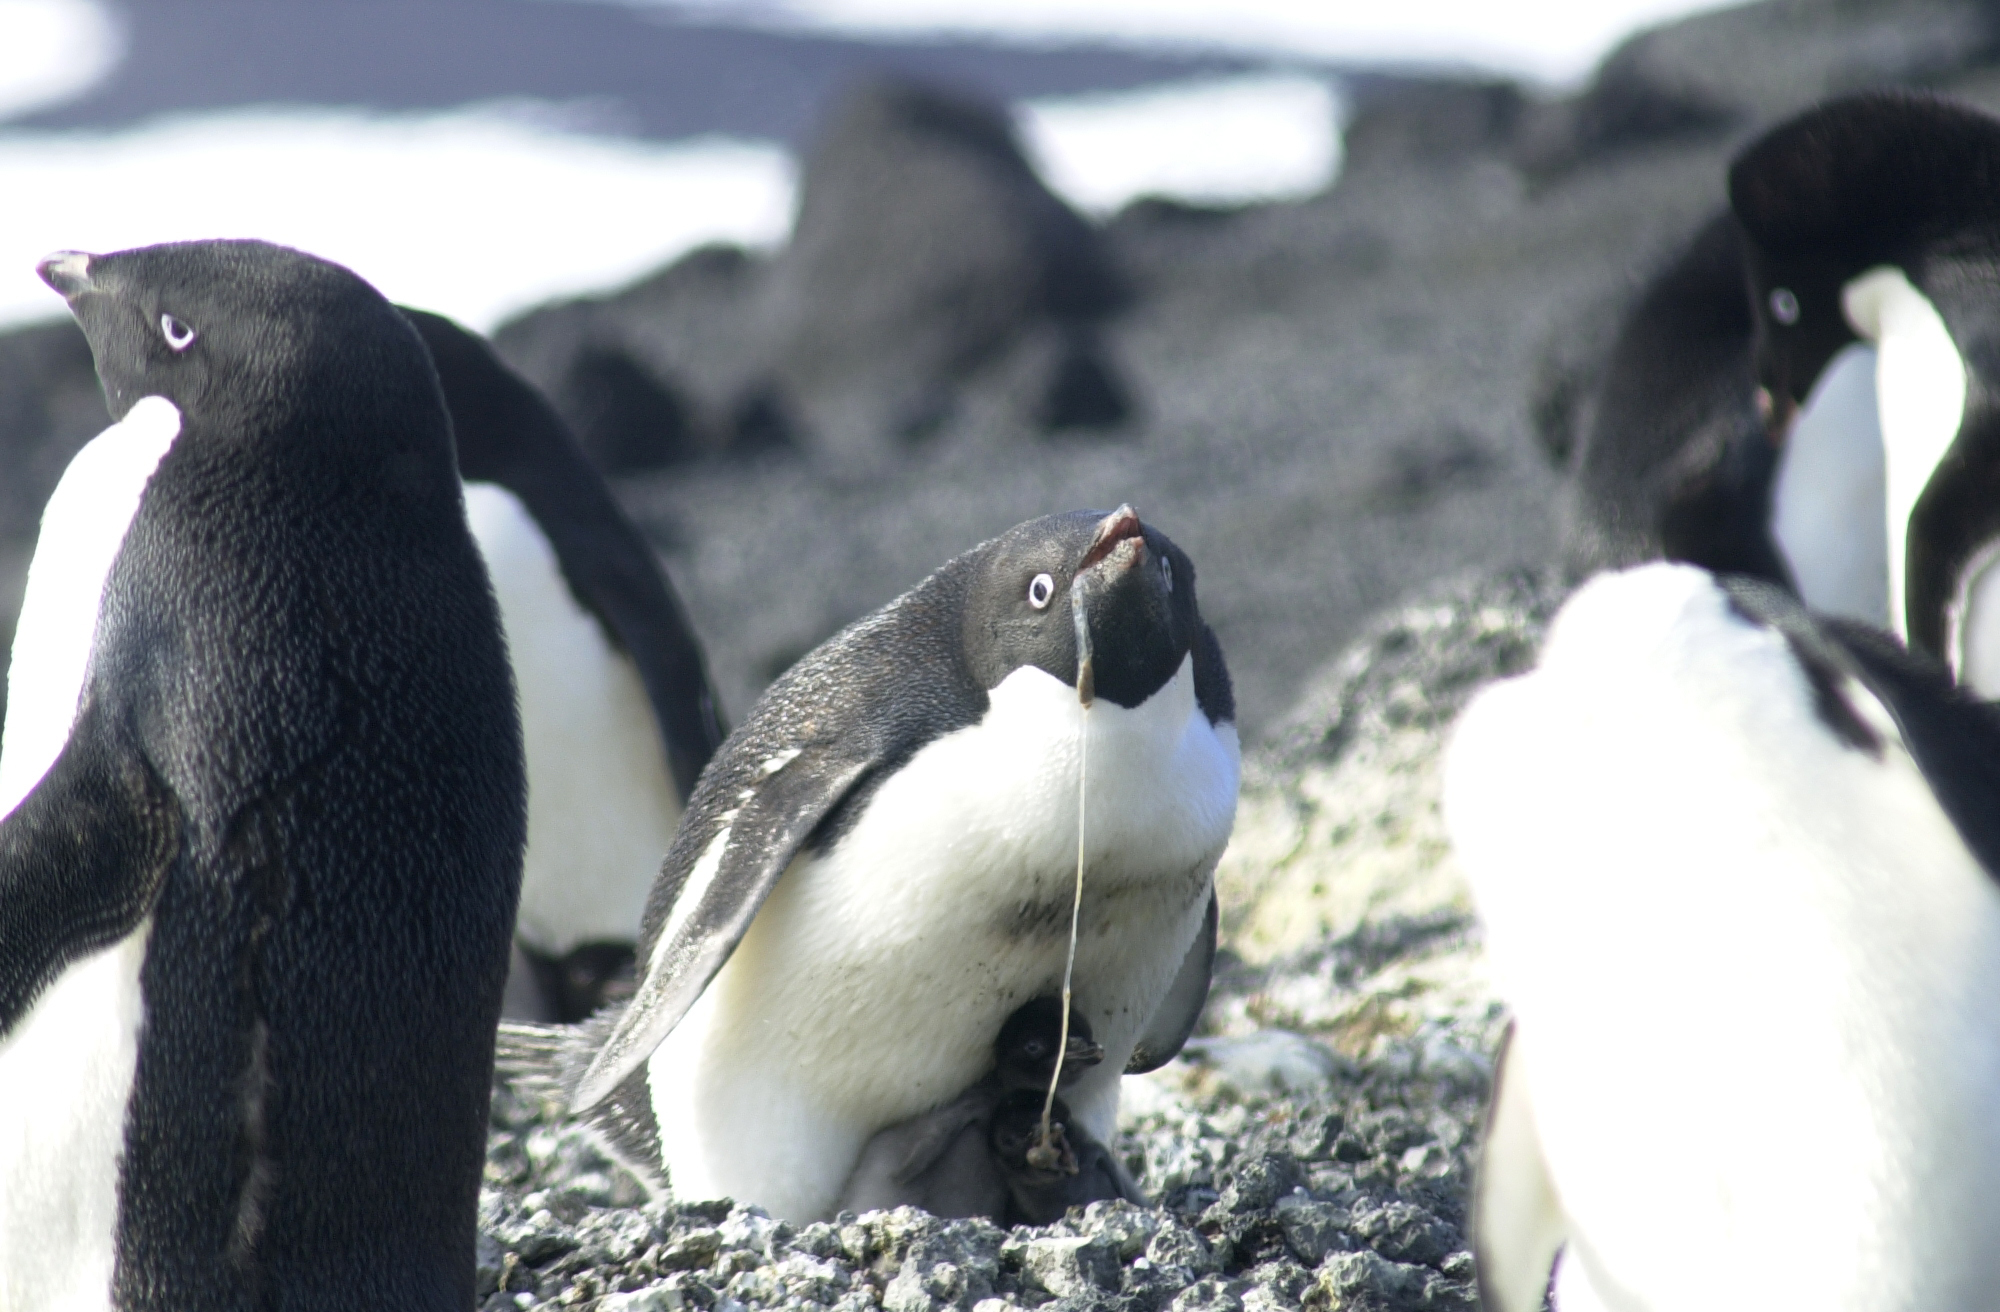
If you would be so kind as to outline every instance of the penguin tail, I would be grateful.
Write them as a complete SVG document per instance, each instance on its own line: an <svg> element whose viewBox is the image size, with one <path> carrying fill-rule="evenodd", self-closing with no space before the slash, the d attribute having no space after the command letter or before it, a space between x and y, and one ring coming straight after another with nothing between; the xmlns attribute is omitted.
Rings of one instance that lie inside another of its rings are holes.
<svg viewBox="0 0 2000 1312"><path fill-rule="evenodd" d="M564 1078L566 1055L578 1039L578 1027L573 1025L532 1023L502 1020L496 1035L494 1066L495 1079L507 1082L522 1092L545 1098L554 1098L567 1106L567 1086Z"/></svg>

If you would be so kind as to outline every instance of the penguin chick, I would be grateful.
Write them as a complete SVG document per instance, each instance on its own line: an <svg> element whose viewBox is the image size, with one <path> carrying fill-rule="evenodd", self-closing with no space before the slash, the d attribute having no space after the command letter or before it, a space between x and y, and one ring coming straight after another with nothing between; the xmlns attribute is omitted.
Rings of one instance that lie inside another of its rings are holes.
<svg viewBox="0 0 2000 1312"><path fill-rule="evenodd" d="M1053 997L1039 997L1023 1005L1006 1022L995 1045L995 1070L945 1106L880 1131L868 1142L843 1192L837 1210L861 1212L911 1205L945 1218L979 1216L1002 1222L1008 1207L1006 1187L989 1147L989 1126L995 1105L1008 1093L1046 1090L1054 1068L1054 1055L1061 1041L1061 1004ZM1067 1087L1102 1060L1103 1048L1091 1038L1087 1021L1074 1013L1060 1082Z"/></svg>

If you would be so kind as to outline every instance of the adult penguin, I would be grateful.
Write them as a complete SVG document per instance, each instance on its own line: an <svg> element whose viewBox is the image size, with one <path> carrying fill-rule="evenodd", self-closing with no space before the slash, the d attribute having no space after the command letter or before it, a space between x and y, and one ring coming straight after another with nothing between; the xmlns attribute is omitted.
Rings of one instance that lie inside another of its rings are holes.
<svg viewBox="0 0 2000 1312"><path fill-rule="evenodd" d="M642 1174L685 1198L730 1196L797 1223L829 1215L870 1136L956 1098L989 1069L1001 1025L1024 1001L1062 989L1080 856L1084 862L1073 1002L1106 1054L1067 1094L1078 1125L1102 1142L1114 1129L1120 1073L1160 1065L1186 1041L1206 997L1215 933L1212 874L1233 826L1239 759L1232 695L1220 648L1197 608L1193 562L1167 538L1124 508L1034 519L968 552L803 658L767 691L704 773L649 903L639 956L645 973L631 1004L570 1049L572 1102Z"/></svg>
<svg viewBox="0 0 2000 1312"><path fill-rule="evenodd" d="M1466 710L1447 752L1444 803L1448 830L1474 890L1496 986L1514 1012L1482 1150L1472 1220L1484 1305L1495 1312L1537 1312L1557 1247L1566 1244L1559 1300L1630 1310L1811 1308L1848 1312L1917 1308L1975 1312L2000 1288L2000 1087L2000 811L2000 712L1956 687L1943 667L1865 625L1816 619L1780 590L1664 563L1592 580L1559 613L1534 672L1483 691Z"/></svg>
<svg viewBox="0 0 2000 1312"><path fill-rule="evenodd" d="M525 835L520 734L497 609L465 522L446 412L423 343L393 307L348 270L261 242L203 242L46 259L40 269L85 329L117 428L99 449L102 496L74 483L50 527L79 551L38 557L30 593L91 606L87 665L28 663L14 672L14 697L41 709L14 758L29 784L0 824L0 1307L152 1308L468 1308L492 1053ZM57 615L24 611L21 641L32 652L35 626Z"/></svg>
<svg viewBox="0 0 2000 1312"><path fill-rule="evenodd" d="M1773 130L1743 152L1729 170L1730 203L1746 235L1757 370L1778 441L1841 353L1864 341L1873 345L1880 440L1883 565L1887 624L1988 696L2000 695L2000 573L1992 569L2000 532L2000 397L1992 383L2000 357L2000 122L1972 108L1928 95L1887 91L1846 98L1810 111Z"/></svg>
<svg viewBox="0 0 2000 1312"><path fill-rule="evenodd" d="M507 1014L533 1020L579 1021L603 1003L608 984L631 971L633 946L654 875L678 825L684 801L723 736L699 643L654 554L548 402L475 335L440 315L404 309L431 352L452 418L469 520L498 595L520 701L529 783L528 838Z"/></svg>
<svg viewBox="0 0 2000 1312"><path fill-rule="evenodd" d="M1564 553L1569 570L1579 576L1661 558L1790 584L1791 576L1771 531L1772 483L1777 456L1754 404L1753 323L1738 226L1725 211L1706 221L1687 245L1645 286L1621 323L1601 378L1591 395L1564 502Z"/></svg>

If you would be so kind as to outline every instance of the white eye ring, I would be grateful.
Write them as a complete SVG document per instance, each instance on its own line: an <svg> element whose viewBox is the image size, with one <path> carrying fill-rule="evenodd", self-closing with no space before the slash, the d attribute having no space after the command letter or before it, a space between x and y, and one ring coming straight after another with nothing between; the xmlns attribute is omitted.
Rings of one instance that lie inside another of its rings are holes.
<svg viewBox="0 0 2000 1312"><path fill-rule="evenodd" d="M1161 570L1168 591L1172 592L1174 584L1173 568L1170 557L1162 555L1160 559Z"/></svg>
<svg viewBox="0 0 2000 1312"><path fill-rule="evenodd" d="M1781 324L1788 325L1796 324L1800 316L1800 306L1795 294L1787 288L1779 287L1770 292L1769 301L1772 314Z"/></svg>
<svg viewBox="0 0 2000 1312"><path fill-rule="evenodd" d="M1028 599L1031 606L1038 610L1045 609L1053 598L1055 590L1055 584L1052 576L1046 572L1035 576L1028 588Z"/></svg>
<svg viewBox="0 0 2000 1312"><path fill-rule="evenodd" d="M160 327L170 348L176 352L182 352L192 345L197 335L195 330L170 314L161 314Z"/></svg>

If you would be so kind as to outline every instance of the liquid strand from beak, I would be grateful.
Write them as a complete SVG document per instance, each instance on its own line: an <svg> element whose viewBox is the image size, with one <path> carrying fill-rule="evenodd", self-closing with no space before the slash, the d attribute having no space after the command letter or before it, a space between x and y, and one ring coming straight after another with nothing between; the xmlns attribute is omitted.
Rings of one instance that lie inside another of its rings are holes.
<svg viewBox="0 0 2000 1312"><path fill-rule="evenodd" d="M1072 615L1076 642L1078 671L1076 687L1080 703L1087 709L1094 701L1094 667L1082 573L1080 569L1071 584Z"/></svg>
<svg viewBox="0 0 2000 1312"><path fill-rule="evenodd" d="M1079 576L1110 554L1119 543L1128 539L1143 536L1143 525L1135 509L1127 502L1100 522L1077 570Z"/></svg>

